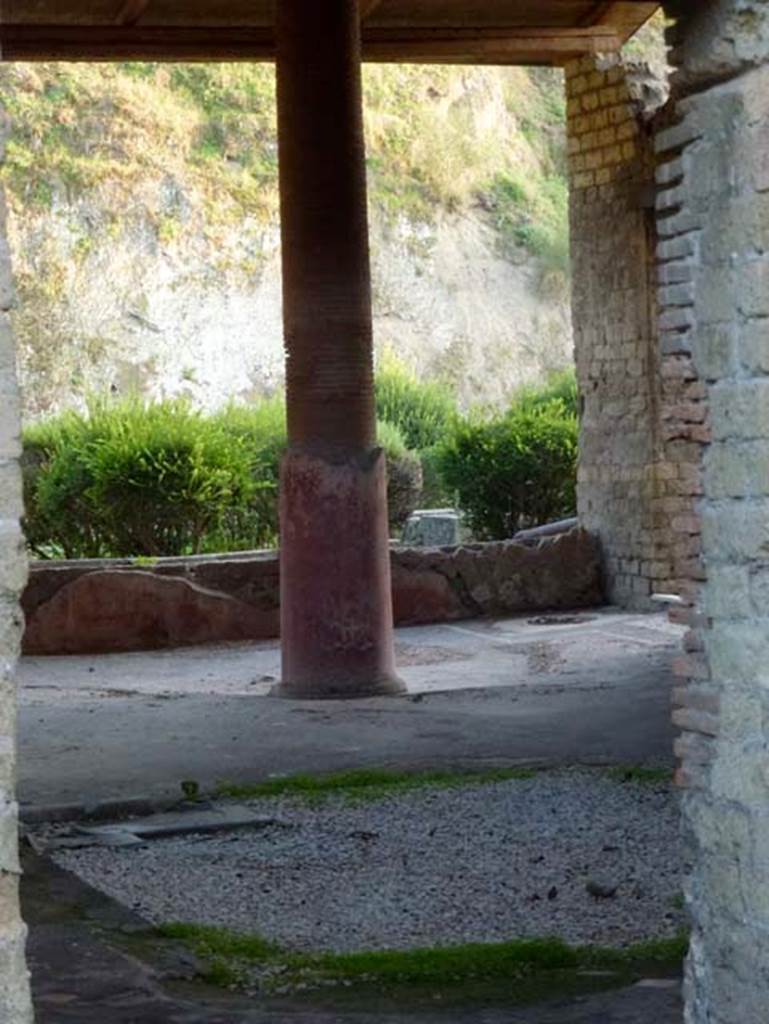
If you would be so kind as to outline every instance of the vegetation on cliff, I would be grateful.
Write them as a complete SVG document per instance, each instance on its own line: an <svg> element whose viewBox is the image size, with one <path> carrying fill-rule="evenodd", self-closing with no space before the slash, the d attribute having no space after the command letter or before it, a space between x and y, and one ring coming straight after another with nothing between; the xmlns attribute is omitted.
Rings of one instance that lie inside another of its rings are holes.
<svg viewBox="0 0 769 1024"><path fill-rule="evenodd" d="M178 65L125 63L112 65L0 64L3 103L13 124L2 175L10 201L9 231L19 300L14 319L26 419L74 406L82 410L86 392L185 397L208 410L273 393L282 383L274 69L267 64ZM567 199L562 75L550 69L378 65L364 68L367 147L377 345L391 347L424 377L438 377L456 387L463 406L486 399L502 407L522 381L538 382L569 358ZM648 56L650 43L635 41L632 47ZM659 32L650 31L651 49L659 46Z"/></svg>
<svg viewBox="0 0 769 1024"><path fill-rule="evenodd" d="M13 129L2 174L7 186L19 308L15 316L26 415L35 417L82 401L84 391L136 388L154 394L186 394L213 407L201 353L212 345L209 310L236 299L241 317L260 291L268 303L277 242L278 204L274 68L265 64L173 65L152 64L78 65L62 64L0 65L0 85ZM428 263L440 238L452 248L448 283L436 278L433 292L445 308L452 303L454 267L484 249L465 237L466 230L488 232L488 246L504 262L532 266L532 291L540 280L559 290L561 305L551 319L532 302L516 302L530 333L540 320L545 365L561 359L548 353L569 349L561 325L567 254L567 209L564 170L562 74L548 69L369 66L364 73L369 191L374 240L376 311L402 310L404 289L415 292L417 276L432 282L435 269ZM280 375L270 368L279 361L277 320L271 307L263 315L260 343L266 355L251 357L250 376L255 394L271 390ZM466 377L464 312L459 311L447 340L461 355L435 356L460 378ZM170 351L180 352L179 327L187 322L190 333L188 366L171 365ZM539 360L509 334L513 362ZM497 268L491 308L506 290ZM149 337L159 320L169 336ZM493 348L502 343L496 336L480 342Z"/></svg>
<svg viewBox="0 0 769 1024"><path fill-rule="evenodd" d="M4 65L0 70L4 101L15 126L4 173L14 205L35 209L70 202L85 190L102 186L131 206L150 182L184 181L190 206L177 204L162 188L143 197L161 240L174 241L192 217L201 215L215 234L217 226L245 216L274 220L277 214L277 150L273 67L263 64L169 65L124 63L115 65ZM372 207L390 216L429 221L439 208L456 209L475 203L485 204L506 240L528 243L535 228L555 248L561 247L566 228L563 153L563 88L560 73L548 70L457 68L422 66L370 66L364 74L369 177ZM129 230L123 209L116 202L108 231Z"/></svg>

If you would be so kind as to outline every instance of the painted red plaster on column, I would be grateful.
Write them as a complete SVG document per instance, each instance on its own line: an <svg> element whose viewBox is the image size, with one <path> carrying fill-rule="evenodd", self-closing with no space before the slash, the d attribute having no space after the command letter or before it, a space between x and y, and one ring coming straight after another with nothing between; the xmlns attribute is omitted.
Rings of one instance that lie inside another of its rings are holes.
<svg viewBox="0 0 769 1024"><path fill-rule="evenodd" d="M385 458L380 448L357 456L339 453L294 449L286 456L282 469L281 519L282 523L281 616L283 663L281 691L284 696L337 698L401 692L405 687L395 674L392 637L393 621L387 524Z"/></svg>

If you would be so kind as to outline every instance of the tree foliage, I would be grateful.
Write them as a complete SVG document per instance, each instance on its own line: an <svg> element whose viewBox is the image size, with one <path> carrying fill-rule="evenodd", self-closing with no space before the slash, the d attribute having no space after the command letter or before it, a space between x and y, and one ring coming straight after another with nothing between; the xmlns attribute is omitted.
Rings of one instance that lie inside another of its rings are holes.
<svg viewBox="0 0 769 1024"><path fill-rule="evenodd" d="M512 536L520 528L544 523L573 513L576 505L577 420L562 400L557 399L532 407L514 407L504 415L483 419L472 417L458 422L451 437L440 449L440 468L445 485L456 493L458 501L475 536L480 539L500 539Z"/></svg>

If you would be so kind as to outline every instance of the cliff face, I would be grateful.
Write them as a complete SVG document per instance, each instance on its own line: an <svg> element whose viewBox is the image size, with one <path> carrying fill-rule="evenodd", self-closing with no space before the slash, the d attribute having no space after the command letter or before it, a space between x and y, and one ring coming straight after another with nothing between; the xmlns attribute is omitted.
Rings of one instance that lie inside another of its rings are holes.
<svg viewBox="0 0 769 1024"><path fill-rule="evenodd" d="M264 66L6 66L0 67L0 84L14 128L5 172L10 204L9 226L20 302L15 315L26 416L33 417L82 401L89 391L140 391L153 395L187 394L205 407L272 391L282 382L276 149L272 68ZM557 72L492 69L376 67L365 71L376 343L402 356L422 375L439 375L456 382L462 401L501 402L515 386L566 364L572 356L567 293L566 189L563 172L562 83Z"/></svg>

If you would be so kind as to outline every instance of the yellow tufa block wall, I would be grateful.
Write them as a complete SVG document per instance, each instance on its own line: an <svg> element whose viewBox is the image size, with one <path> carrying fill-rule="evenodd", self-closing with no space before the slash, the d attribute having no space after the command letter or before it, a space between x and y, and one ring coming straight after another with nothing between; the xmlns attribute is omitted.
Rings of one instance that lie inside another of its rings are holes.
<svg viewBox="0 0 769 1024"><path fill-rule="evenodd" d="M644 66L613 55L589 57L571 63L566 69L575 359L582 403L578 500L581 523L601 536L608 594L611 601L626 607L649 608L652 593L687 593L699 552L699 524L693 503L700 489L699 468L701 445L706 439L704 393L695 373L679 358L677 313L659 312L657 215L655 209L655 122L661 118L659 84Z"/></svg>

